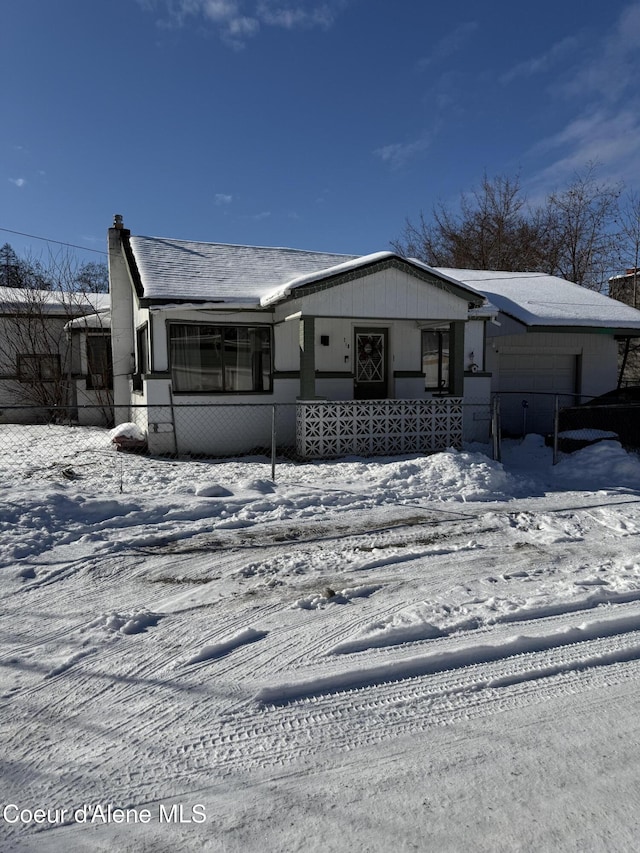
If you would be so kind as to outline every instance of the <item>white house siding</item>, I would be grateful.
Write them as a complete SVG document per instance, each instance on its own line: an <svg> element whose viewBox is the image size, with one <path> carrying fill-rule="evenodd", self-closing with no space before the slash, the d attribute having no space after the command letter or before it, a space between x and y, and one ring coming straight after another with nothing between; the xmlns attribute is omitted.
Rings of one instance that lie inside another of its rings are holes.
<svg viewBox="0 0 640 853"><path fill-rule="evenodd" d="M292 448L295 444L295 402L299 387L298 379L275 379L273 395L181 395L172 398L169 379L152 379L145 382L147 400L153 400L152 404L139 408L132 407L132 419L147 432L149 449L153 454L168 454L181 453L225 455L270 447L273 408L276 404L276 435L278 446Z"/></svg>
<svg viewBox="0 0 640 853"><path fill-rule="evenodd" d="M134 305L136 301L133 284L126 259L120 243L120 233L114 229L109 230L109 264L111 319L111 332L113 367L114 414L116 423L121 423L129 419L130 377L134 369L135 334L134 319Z"/></svg>
<svg viewBox="0 0 640 853"><path fill-rule="evenodd" d="M16 314L12 316L0 315L0 421L14 423L33 423L49 417L48 409L42 407L44 403L43 398L33 386L26 382L20 381L18 377L18 355L40 355L60 356L61 382L66 383L71 365L71 349L64 331L65 325L69 318L66 314L57 315L50 313L41 315L36 311L32 320L25 320L23 324L19 317L19 306L16 302Z"/></svg>
<svg viewBox="0 0 640 853"><path fill-rule="evenodd" d="M385 328L389 330L388 349L390 374L394 371L416 371L421 369L421 331L416 321L382 320L372 320L366 317L350 318L331 318L318 316L315 322L315 368L320 373L343 373L350 376L353 371L353 357L354 331L356 327ZM275 367L277 371L299 370L299 324L297 319L275 326ZM321 340L324 335L328 338L328 345L322 345ZM424 381L421 388L424 392Z"/></svg>
<svg viewBox="0 0 640 853"><path fill-rule="evenodd" d="M484 360L485 338L485 319L475 320L469 320L465 327L464 362L464 366L465 370L469 370L472 365L476 365L479 371L484 371L485 367Z"/></svg>
<svg viewBox="0 0 640 853"><path fill-rule="evenodd" d="M569 405L581 396L594 396L614 388L616 383L616 342L610 334L554 333L548 332L494 338L487 352L487 367L493 374L492 392L500 394L501 422L504 432L515 434L527 432L549 433L553 427L553 415L556 395L561 405Z"/></svg>
<svg viewBox="0 0 640 853"><path fill-rule="evenodd" d="M217 394L171 394L170 377L145 379L143 394L132 394L132 403L149 404L150 410L131 408L131 418L147 431L151 451L155 453L183 452L227 454L268 445L271 431L271 405L280 404L277 416L277 441L280 446L292 446L295 442L295 419L294 404L300 393L299 370L300 366L299 321L295 319L274 326L274 385L272 394L223 395ZM389 328L389 396L408 399L425 398L424 377L393 377L393 371L416 371L420 370L421 332L418 322L405 320L373 321L367 318L334 318L318 317L315 326L316 396L332 400L349 400L353 398L352 358L354 328L363 324ZM271 319L270 313L250 312L228 313L187 309L152 312L154 357L153 365L155 374L167 371L170 367L167 349L167 322L199 322L239 324L259 324ZM323 334L329 337L328 347L321 344Z"/></svg>
<svg viewBox="0 0 640 853"><path fill-rule="evenodd" d="M350 281L305 295L302 299L296 297L276 307L276 320L302 310L306 316L333 316L368 319L390 319L467 320L469 306L465 300L444 289L417 278L394 267L390 267Z"/></svg>
<svg viewBox="0 0 640 853"><path fill-rule="evenodd" d="M487 443L490 439L491 405L491 385L492 379L490 375L466 375L464 381L463 408L463 438L465 442L472 442Z"/></svg>

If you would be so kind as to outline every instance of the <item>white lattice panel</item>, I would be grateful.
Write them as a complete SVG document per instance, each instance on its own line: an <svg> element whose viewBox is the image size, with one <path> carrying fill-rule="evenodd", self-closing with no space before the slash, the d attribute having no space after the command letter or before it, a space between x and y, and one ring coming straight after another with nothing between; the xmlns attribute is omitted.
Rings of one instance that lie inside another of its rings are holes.
<svg viewBox="0 0 640 853"><path fill-rule="evenodd" d="M304 458L325 458L349 455L390 455L410 453L431 453L451 447L460 448L462 443L462 398L444 398L427 400L403 400L299 402L297 406L296 429L297 453Z"/></svg>

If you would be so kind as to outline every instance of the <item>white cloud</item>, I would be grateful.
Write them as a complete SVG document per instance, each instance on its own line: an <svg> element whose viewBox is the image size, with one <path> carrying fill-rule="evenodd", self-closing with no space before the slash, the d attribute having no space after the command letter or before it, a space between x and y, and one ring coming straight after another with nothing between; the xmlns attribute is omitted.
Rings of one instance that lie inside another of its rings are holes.
<svg viewBox="0 0 640 853"><path fill-rule="evenodd" d="M309 28L318 26L328 28L333 25L337 16L346 4L345 0L335 0L331 2L317 3L309 8L309 4L287 5L271 0L261 0L257 7L257 14L265 25L281 27L290 30L302 27Z"/></svg>
<svg viewBox="0 0 640 853"><path fill-rule="evenodd" d="M233 196L229 194L217 193L214 197L215 204L219 206L226 205L230 204L233 200Z"/></svg>
<svg viewBox="0 0 640 853"><path fill-rule="evenodd" d="M8 180L16 186L20 188L26 185L27 181L23 178L11 178Z"/></svg>
<svg viewBox="0 0 640 853"><path fill-rule="evenodd" d="M536 183L547 189L565 183L590 162L597 163L604 177L609 180L637 184L637 176L640 172L640 117L635 109L623 108L616 112L603 109L576 117L557 133L538 144L534 151L555 153L555 159L536 177Z"/></svg>
<svg viewBox="0 0 640 853"><path fill-rule="evenodd" d="M227 22L234 19L238 16L238 4L232 0L203 0L201 11L205 17L214 22Z"/></svg>
<svg viewBox="0 0 640 853"><path fill-rule="evenodd" d="M389 144L376 149L373 153L394 169L401 168L408 161L415 156L424 152L430 147L434 133L433 131L428 131L416 139L410 142Z"/></svg>
<svg viewBox="0 0 640 853"><path fill-rule="evenodd" d="M552 70L560 61L565 60L570 53L578 46L578 39L574 36L569 36L556 43L547 51L540 56L534 57L519 63L501 76L500 80L504 85L520 77L529 77Z"/></svg>
<svg viewBox="0 0 640 853"><path fill-rule="evenodd" d="M351 0L329 0L313 3L303 0L293 3L282 0L137 0L145 10L161 10L165 16L157 22L161 26L184 26L191 20L200 20L218 29L223 40L231 46L238 48L244 47L247 39L254 37L265 27L276 27L291 31L303 28L307 29L317 27L328 29Z"/></svg>
<svg viewBox="0 0 640 853"><path fill-rule="evenodd" d="M640 170L640 93L637 86L640 75L640 3L635 2L624 9L610 30L581 52L581 62L554 88L553 95L566 101L568 117L563 127L533 146L530 154L551 156L551 161L538 175L535 182L541 186L563 183L590 162L598 163L603 179L624 182L637 187Z"/></svg>
<svg viewBox="0 0 640 853"><path fill-rule="evenodd" d="M478 28L479 24L474 21L468 21L460 24L451 32L439 40L433 47L429 55L419 60L418 65L419 70L423 70L436 63L452 55L462 49Z"/></svg>
<svg viewBox="0 0 640 853"><path fill-rule="evenodd" d="M640 3L636 2L626 7L620 15L613 28L593 46L590 55L585 55L583 63L569 79L558 89L557 94L571 99L589 96L596 97L612 102L637 94L637 83L640 70Z"/></svg>

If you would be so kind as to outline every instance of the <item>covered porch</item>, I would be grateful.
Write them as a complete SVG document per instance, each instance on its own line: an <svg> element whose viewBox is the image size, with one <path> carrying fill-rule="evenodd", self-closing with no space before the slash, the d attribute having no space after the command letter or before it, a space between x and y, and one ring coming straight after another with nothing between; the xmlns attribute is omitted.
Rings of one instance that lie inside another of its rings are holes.
<svg viewBox="0 0 640 853"><path fill-rule="evenodd" d="M436 324L447 334L447 393L426 394L424 366L417 357L414 370L395 370L396 358L390 344L391 326L353 321L351 354L343 356L348 368L347 399L330 399L317 392L324 373L317 369L317 348L329 343L328 336L317 335L317 317L300 314L290 318L299 324L300 391L296 406L296 453L301 458L328 458L349 455L386 455L435 452L451 447L461 448L463 434L464 322L459 320ZM416 331L432 325L415 322Z"/></svg>

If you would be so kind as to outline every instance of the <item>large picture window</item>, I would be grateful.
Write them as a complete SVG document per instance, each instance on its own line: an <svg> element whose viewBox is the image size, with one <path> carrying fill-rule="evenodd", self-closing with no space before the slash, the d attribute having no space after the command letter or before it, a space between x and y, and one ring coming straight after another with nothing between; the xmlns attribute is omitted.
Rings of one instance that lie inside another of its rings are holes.
<svg viewBox="0 0 640 853"><path fill-rule="evenodd" d="M173 324L169 325L170 358L173 390L178 393L270 392L272 388L271 357L271 331L269 327L257 326L225 326L198 324Z"/></svg>
<svg viewBox="0 0 640 853"><path fill-rule="evenodd" d="M449 330L423 330L422 335L422 370L425 376L425 389L430 390L449 391L450 380L449 363Z"/></svg>

